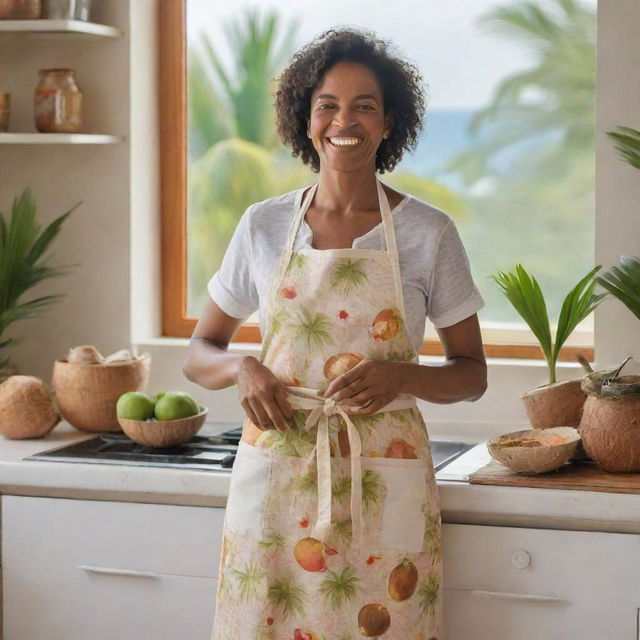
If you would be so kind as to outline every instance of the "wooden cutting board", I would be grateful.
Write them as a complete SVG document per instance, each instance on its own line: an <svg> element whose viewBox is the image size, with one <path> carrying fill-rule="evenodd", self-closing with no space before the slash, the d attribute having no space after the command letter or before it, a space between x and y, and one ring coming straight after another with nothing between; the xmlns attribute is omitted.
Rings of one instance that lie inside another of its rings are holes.
<svg viewBox="0 0 640 640"><path fill-rule="evenodd" d="M592 461L570 462L556 470L539 474L526 475L513 472L503 464L492 459L489 463L470 474L468 479L469 483L511 486L595 491L619 493L640 493L640 473L613 473L602 471Z"/></svg>

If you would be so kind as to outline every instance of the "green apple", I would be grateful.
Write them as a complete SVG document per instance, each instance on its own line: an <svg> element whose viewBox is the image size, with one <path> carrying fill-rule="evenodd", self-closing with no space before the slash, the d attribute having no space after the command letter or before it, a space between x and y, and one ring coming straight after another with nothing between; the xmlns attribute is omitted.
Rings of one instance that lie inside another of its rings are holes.
<svg viewBox="0 0 640 640"><path fill-rule="evenodd" d="M141 420L146 420L153 417L154 413L154 403L150 398L141 392L131 391L123 394L118 398L116 406L117 416L124 419Z"/></svg>
<svg viewBox="0 0 640 640"><path fill-rule="evenodd" d="M153 395L151 398L155 406L155 404L160 398L164 396L166 392L162 391L160 391Z"/></svg>
<svg viewBox="0 0 640 640"><path fill-rule="evenodd" d="M191 416L199 413L200 411L198 404L190 394L178 391L170 391L163 394L156 403L154 409L154 414L156 419L165 421L179 419Z"/></svg>

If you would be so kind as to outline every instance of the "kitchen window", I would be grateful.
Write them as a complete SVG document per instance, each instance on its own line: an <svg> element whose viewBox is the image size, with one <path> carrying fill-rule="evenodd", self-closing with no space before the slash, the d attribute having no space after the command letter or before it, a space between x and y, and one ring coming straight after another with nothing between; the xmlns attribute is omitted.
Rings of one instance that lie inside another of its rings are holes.
<svg viewBox="0 0 640 640"><path fill-rule="evenodd" d="M463 0L426 11L420 0L405 0L399 4L354 2L305 6L304 16L296 4L265 0L258 5L242 2L228 4L194 0L163 0L160 5L162 196L163 334L189 338L207 294L206 283L218 266L237 220L249 204L313 182L316 177L278 143L272 121L269 78L278 74L291 52L320 32L338 23L372 28L393 41L420 67L427 85L427 111L424 134L414 153L407 155L394 171L381 179L438 207L453 217L467 249L475 281L488 305L479 313L487 356L542 359L536 341L488 275L520 262L537 276L546 295L551 319L557 318L564 295L593 265L594 233L595 26L595 0L540 0L527 9L524 3L493 0ZM593 317L581 324L561 353L560 360L574 361L578 352L593 360ZM251 317L235 336L238 342L260 342L257 320ZM428 322L422 354L443 354L435 331Z"/></svg>

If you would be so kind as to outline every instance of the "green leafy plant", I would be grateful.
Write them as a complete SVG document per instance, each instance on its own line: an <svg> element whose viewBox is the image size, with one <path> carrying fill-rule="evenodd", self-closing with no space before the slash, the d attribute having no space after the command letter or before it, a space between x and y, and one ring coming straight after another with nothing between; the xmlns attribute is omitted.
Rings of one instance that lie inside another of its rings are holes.
<svg viewBox="0 0 640 640"><path fill-rule="evenodd" d="M506 273L501 271L491 277L498 285L507 298L529 327L539 342L547 364L549 375L549 384L556 382L555 367L560 350L575 327L593 311L607 294L594 294L595 282L592 277L601 268L601 264L591 270L567 295L562 305L556 331L555 341L552 340L551 331L545 299L537 280L524 269L522 265L516 264L515 271Z"/></svg>
<svg viewBox="0 0 640 640"><path fill-rule="evenodd" d="M58 234L64 221L79 203L53 221L42 231L37 219L36 201L29 188L25 188L21 195L14 199L10 217L8 221L0 211L0 368L4 367L9 359L6 353L8 347L17 341L13 338L3 339L2 337L8 327L16 321L38 316L52 304L61 300L65 296L61 294L41 296L22 302L23 295L30 289L44 280L64 274L67 266L52 266L53 255L44 255Z"/></svg>
<svg viewBox="0 0 640 640"><path fill-rule="evenodd" d="M640 131L627 127L619 126L616 131L609 131L605 133L616 142L615 148L623 160L635 168L640 169Z"/></svg>
<svg viewBox="0 0 640 640"><path fill-rule="evenodd" d="M619 266L615 266L594 279L601 286L618 299L640 320L640 257L629 255L621 255Z"/></svg>
<svg viewBox="0 0 640 640"><path fill-rule="evenodd" d="M619 265L613 267L596 278L596 282L624 304L636 317L640 320L640 258L632 255L621 255ZM616 131L610 131L606 132L609 137L616 142L615 147L622 160L640 170L640 131L624 126L619 126Z"/></svg>

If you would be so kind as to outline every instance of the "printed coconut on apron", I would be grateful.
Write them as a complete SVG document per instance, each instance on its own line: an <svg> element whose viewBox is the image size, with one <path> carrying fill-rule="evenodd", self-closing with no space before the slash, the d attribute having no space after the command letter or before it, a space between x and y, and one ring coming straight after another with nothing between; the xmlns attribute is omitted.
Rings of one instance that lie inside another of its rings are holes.
<svg viewBox="0 0 640 640"><path fill-rule="evenodd" d="M295 418L289 431L265 430L253 445L241 440L234 465L225 519L213 640L355 640L366 637L400 640L442 640L442 566L441 523L437 489L426 426L412 396L402 395L373 416L349 416L348 408L322 396L330 381L366 358L418 362L405 326L401 279L392 217L384 190L376 180L386 250L335 249L319 250L309 247L293 252L296 235L318 185L314 185L293 218L284 253L275 271L265 312L265 331L261 360L285 385Z"/></svg>

